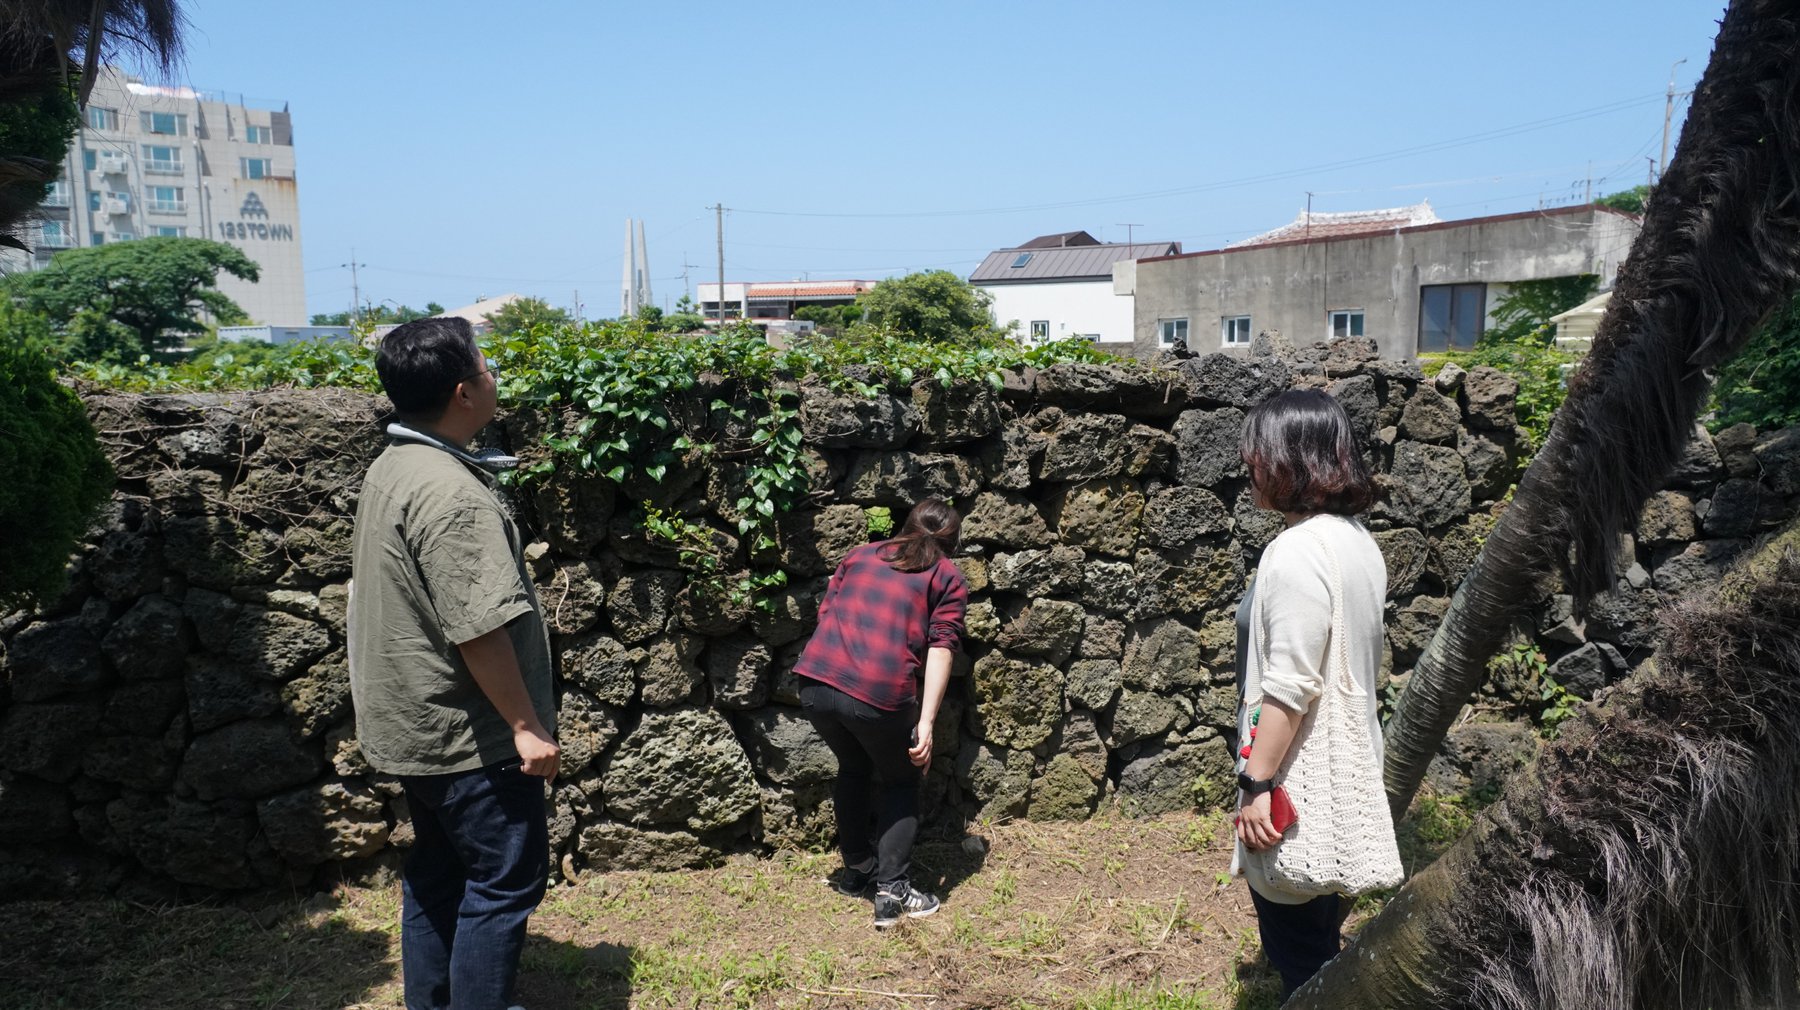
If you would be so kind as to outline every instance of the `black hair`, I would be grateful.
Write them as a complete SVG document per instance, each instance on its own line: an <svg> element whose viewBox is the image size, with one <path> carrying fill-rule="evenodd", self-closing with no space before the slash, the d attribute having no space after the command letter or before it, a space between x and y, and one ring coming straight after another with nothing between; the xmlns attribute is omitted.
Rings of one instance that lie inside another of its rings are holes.
<svg viewBox="0 0 1800 1010"><path fill-rule="evenodd" d="M1374 486L1358 449L1349 416L1338 401L1320 390L1289 390L1269 397L1250 412L1243 426L1240 454L1251 472L1251 479L1271 507L1284 512L1356 515L1374 503Z"/></svg>
<svg viewBox="0 0 1800 1010"><path fill-rule="evenodd" d="M942 499L933 497L921 500L911 510L900 533L887 543L881 552L881 558L899 571L912 572L924 571L954 551L959 541L961 518L952 506Z"/></svg>
<svg viewBox="0 0 1800 1010"><path fill-rule="evenodd" d="M376 368L384 390L402 417L433 420L441 416L457 385L480 367L480 358L476 348L473 327L467 320L456 317L429 317L401 324L383 337L376 355Z"/></svg>

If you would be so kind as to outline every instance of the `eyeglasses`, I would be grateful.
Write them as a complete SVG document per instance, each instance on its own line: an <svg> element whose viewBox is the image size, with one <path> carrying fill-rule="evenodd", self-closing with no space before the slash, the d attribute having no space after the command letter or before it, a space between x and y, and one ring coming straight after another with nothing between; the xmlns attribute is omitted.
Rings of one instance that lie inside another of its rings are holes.
<svg viewBox="0 0 1800 1010"><path fill-rule="evenodd" d="M490 357L482 357L483 368L458 379L458 383L465 382L485 372L494 375L497 381L499 373L497 363Z"/></svg>

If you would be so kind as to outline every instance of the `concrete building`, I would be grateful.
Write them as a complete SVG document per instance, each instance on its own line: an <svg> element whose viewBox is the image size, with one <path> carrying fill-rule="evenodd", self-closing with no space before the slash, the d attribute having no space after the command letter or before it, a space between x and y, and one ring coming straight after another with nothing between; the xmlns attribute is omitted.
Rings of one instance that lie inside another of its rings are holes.
<svg viewBox="0 0 1800 1010"><path fill-rule="evenodd" d="M138 78L107 68L95 84L80 128L44 208L31 255L9 263L11 269L35 269L61 250L160 235L209 238L235 245L259 265L260 279L253 283L220 274L219 287L256 322L282 325L307 320L292 122L287 108L218 93L143 84Z"/></svg>
<svg viewBox="0 0 1800 1010"><path fill-rule="evenodd" d="M1036 237L1025 244L991 252L969 277L970 283L992 296L991 313L998 326L1014 325L1017 338L1031 344L1071 338L1087 339L1130 354L1133 329L1133 303L1128 293L1118 294L1113 281L1115 264L1144 257L1161 257L1182 252L1178 242L1120 244L1100 242L1084 231Z"/></svg>
<svg viewBox="0 0 1800 1010"><path fill-rule="evenodd" d="M728 282L724 285L724 311L726 319L743 317L753 321L790 320L799 309L811 306L840 306L852 304L858 296L873 287L875 282L863 280L822 280L748 283ZM696 285L696 296L701 314L708 320L719 319L719 284L702 282Z"/></svg>
<svg viewBox="0 0 1800 1010"><path fill-rule="evenodd" d="M1119 262L1113 272L1115 291L1134 299L1133 355L1147 358L1181 338L1195 351L1245 349L1258 331L1277 330L1296 344L1344 336L1374 337L1384 356L1402 358L1436 350L1469 347L1490 323L1492 310L1509 283L1586 274L1598 275L1602 289L1608 289L1640 228L1638 217L1596 206L1586 205L1471 219L1417 223L1419 208L1364 213L1360 223L1314 214L1310 233L1304 221L1254 239L1223 249Z"/></svg>
<svg viewBox="0 0 1800 1010"><path fill-rule="evenodd" d="M347 342L353 339L351 326L286 326L252 325L219 327L218 336L221 341L261 343L280 345L312 341Z"/></svg>

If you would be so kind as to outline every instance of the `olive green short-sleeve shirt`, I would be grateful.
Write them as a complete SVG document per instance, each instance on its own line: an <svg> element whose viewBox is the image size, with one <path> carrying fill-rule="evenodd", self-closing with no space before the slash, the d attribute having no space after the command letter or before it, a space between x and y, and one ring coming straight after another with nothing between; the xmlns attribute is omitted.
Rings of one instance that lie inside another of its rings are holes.
<svg viewBox="0 0 1800 1010"><path fill-rule="evenodd" d="M527 692L543 726L554 732L553 674L548 639L537 597L525 566L519 534L487 476L438 447L404 442L389 445L369 469L358 502L348 623L350 677L359 743L369 762L379 771L399 775L428 775L472 770L516 757L512 730L473 680L457 646L504 626L510 635Z"/></svg>

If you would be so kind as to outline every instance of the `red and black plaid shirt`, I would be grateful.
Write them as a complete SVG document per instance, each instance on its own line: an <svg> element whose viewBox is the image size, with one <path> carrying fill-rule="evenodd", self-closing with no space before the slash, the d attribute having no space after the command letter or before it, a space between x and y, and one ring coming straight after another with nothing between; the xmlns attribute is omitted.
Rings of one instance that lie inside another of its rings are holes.
<svg viewBox="0 0 1800 1010"><path fill-rule="evenodd" d="M852 550L838 566L820 603L817 628L793 670L798 675L823 682L870 705L886 711L898 711L915 703L927 649L937 647L959 651L968 597L967 585L960 571L947 557L921 572L900 572L880 557L885 543L872 543Z"/></svg>

